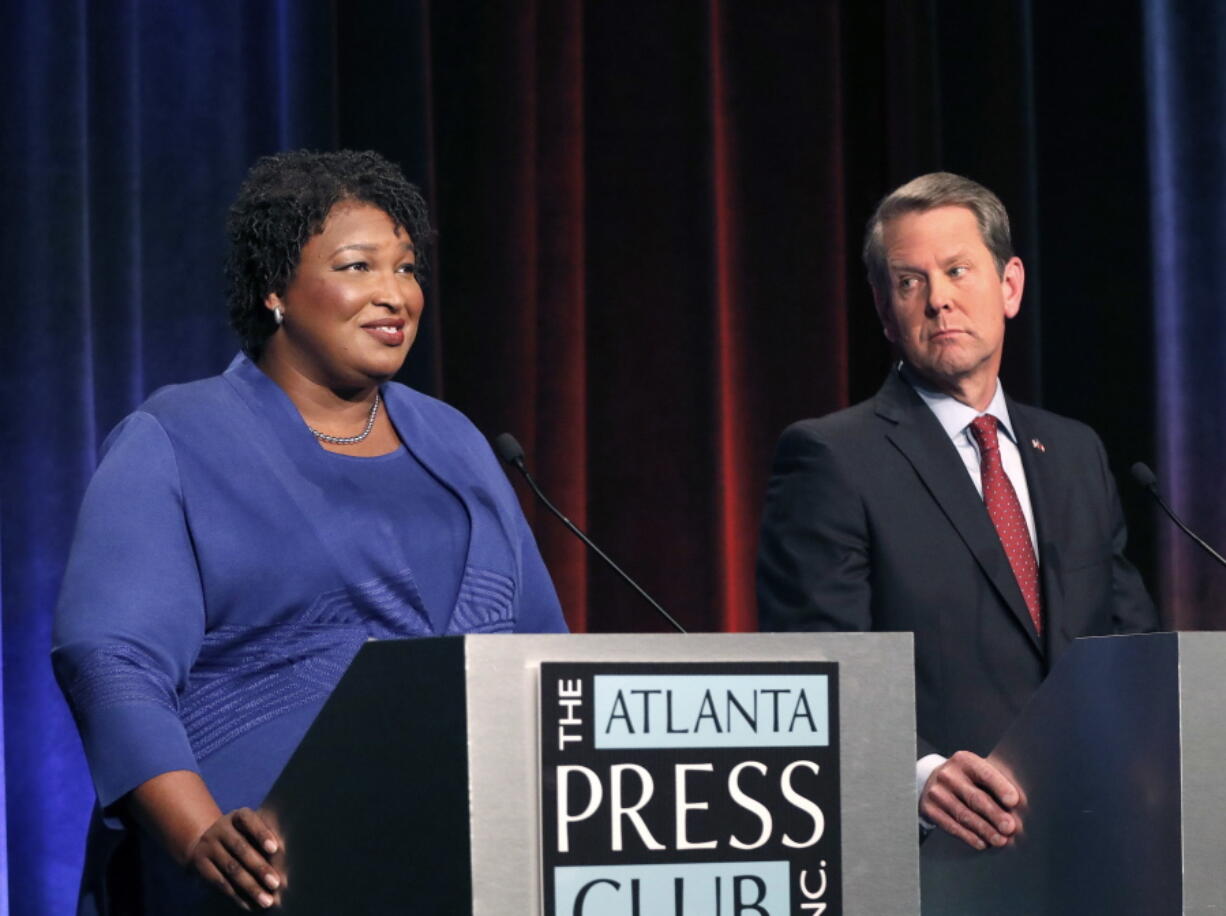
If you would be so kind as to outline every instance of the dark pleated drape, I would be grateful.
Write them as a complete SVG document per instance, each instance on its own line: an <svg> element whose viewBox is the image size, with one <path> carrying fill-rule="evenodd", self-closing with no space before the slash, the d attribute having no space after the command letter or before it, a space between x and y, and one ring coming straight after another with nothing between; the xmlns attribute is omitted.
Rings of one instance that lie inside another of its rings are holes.
<svg viewBox="0 0 1226 916"><path fill-rule="evenodd" d="M48 667L51 616L78 506L104 434L155 387L219 372L237 348L226 326L221 273L224 210L253 157L286 146L331 146L334 142L333 12L331 3L217 1L179 3L26 1L6 4L6 27L0 31L0 71L4 88L0 153L3 213L0 258L8 295L0 313L2 528L4 734L7 843L0 855L8 870L8 903L14 913L61 914L73 911L91 795L73 725Z"/></svg>
<svg viewBox="0 0 1226 916"><path fill-rule="evenodd" d="M1221 401L1226 387L1226 314L1221 305L1226 286L1217 267L1226 248L1226 82L1222 64L1226 50L1226 9L1209 2L1170 4L1146 0L1145 15L1152 236L1153 289L1157 411L1155 465L1170 501L1191 527L1226 553L1226 502L1223 498L1222 469L1226 446L1226 429ZM1161 588L1169 618L1182 628L1220 628L1225 620L1226 572L1213 564L1179 532L1163 526L1161 540Z"/></svg>
<svg viewBox="0 0 1226 916"><path fill-rule="evenodd" d="M541 2L512 14L480 3L438 4L432 12L439 249L445 395L491 432L510 428L524 442L537 475L576 522L585 526L688 626L706 631L754 628L752 569L760 493L774 438L788 419L846 402L846 331L843 310L816 305L843 302L846 280L840 165L838 8L810 3L761 12L746 5ZM657 629L650 610L585 553L561 527L542 519L537 531L574 627L595 630ZM488 66L467 66L476 52Z"/></svg>
<svg viewBox="0 0 1226 916"><path fill-rule="evenodd" d="M1212 264L1224 233L1221 199L1224 16L1214 4L1141 0L1065 5L947 0L622 2L308 2L15 0L0 39L4 129L0 130L1 262L10 297L1 311L0 574L5 828L0 835L0 892L17 914L70 911L90 791L76 737L47 665L50 618L78 504L106 430L157 386L219 372L236 348L225 326L221 272L223 213L249 163L260 153L297 146L379 148L426 188L439 230L433 288L406 380L463 408L486 432L514 431L552 497L692 630L753 630L753 563L759 508L776 436L787 423L871 396L890 361L858 262L862 225L881 193L922 171L946 167L982 180L1005 198L1028 275L1023 313L1009 328L1004 381L1011 394L1087 421L1102 433L1117 471L1145 459L1209 541L1226 543L1226 512L1215 484L1224 426L1217 419L1226 345ZM574 630L653 631L664 625L554 521L524 500ZM1214 604L1223 576L1157 524L1143 493L1121 484L1137 557L1173 624L1215 628L1226 619Z"/></svg>

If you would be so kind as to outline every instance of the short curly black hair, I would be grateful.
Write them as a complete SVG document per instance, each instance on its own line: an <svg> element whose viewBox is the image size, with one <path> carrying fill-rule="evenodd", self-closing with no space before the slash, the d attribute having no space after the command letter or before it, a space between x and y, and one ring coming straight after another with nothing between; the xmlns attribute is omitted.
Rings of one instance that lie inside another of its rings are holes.
<svg viewBox="0 0 1226 916"><path fill-rule="evenodd" d="M426 204L418 188L406 180L399 168L374 151L320 152L301 149L263 157L252 166L228 214L226 225L230 246L226 270L230 321L249 357L256 360L277 326L264 301L271 292L283 295L300 262L301 251L311 236L320 232L330 211L339 201L354 200L375 206L387 213L396 226L405 230L414 246L417 278L424 284L428 275L427 249L433 237Z"/></svg>

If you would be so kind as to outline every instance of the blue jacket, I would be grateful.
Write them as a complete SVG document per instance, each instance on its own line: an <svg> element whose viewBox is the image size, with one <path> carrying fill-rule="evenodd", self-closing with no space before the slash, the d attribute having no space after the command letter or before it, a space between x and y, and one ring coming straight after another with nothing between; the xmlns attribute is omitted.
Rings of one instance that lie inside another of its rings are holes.
<svg viewBox="0 0 1226 916"><path fill-rule="evenodd" d="M170 770L199 771L223 810L258 805L364 640L464 633L565 631L556 594L505 474L484 438L461 413L440 402L393 382L381 388L388 414L413 456L465 505L471 529L456 606L443 629L436 628L419 604L412 570L386 568L378 546L392 519L411 517L413 506L389 492L383 515L369 518L353 510L357 461L339 461L321 449L284 392L242 355L221 376L159 390L111 433L84 501L55 619L53 658L56 674L75 714L103 812L143 781Z"/></svg>

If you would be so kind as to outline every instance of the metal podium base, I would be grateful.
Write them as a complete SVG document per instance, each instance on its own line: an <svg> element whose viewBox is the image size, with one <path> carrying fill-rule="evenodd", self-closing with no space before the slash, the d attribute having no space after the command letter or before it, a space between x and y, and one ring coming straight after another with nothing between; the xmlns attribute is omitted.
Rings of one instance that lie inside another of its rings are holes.
<svg viewBox="0 0 1226 916"><path fill-rule="evenodd" d="M933 834L921 849L923 916L1170 916L1226 913L1226 706L1219 692L1226 669L1226 633L1167 633L1077 640L989 757L1011 775L1026 795L1022 834L1006 848L978 853L944 833Z"/></svg>

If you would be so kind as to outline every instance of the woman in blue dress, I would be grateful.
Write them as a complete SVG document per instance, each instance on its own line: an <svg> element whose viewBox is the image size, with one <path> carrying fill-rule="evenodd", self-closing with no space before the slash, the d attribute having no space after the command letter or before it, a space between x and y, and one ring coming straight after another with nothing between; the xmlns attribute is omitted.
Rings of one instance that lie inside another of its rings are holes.
<svg viewBox="0 0 1226 916"><path fill-rule="evenodd" d="M248 910L273 906L284 879L273 864L282 841L255 810L364 640L464 633L565 631L557 597L513 492L483 436L457 410L390 380L403 364L421 319L425 247L431 235L424 201L395 167L374 153L295 153L267 157L255 164L230 212L230 313L244 350L221 376L159 390L110 434L83 505L56 615L53 657L56 673L77 720L99 800L90 832L79 914L186 912L210 884Z"/></svg>

